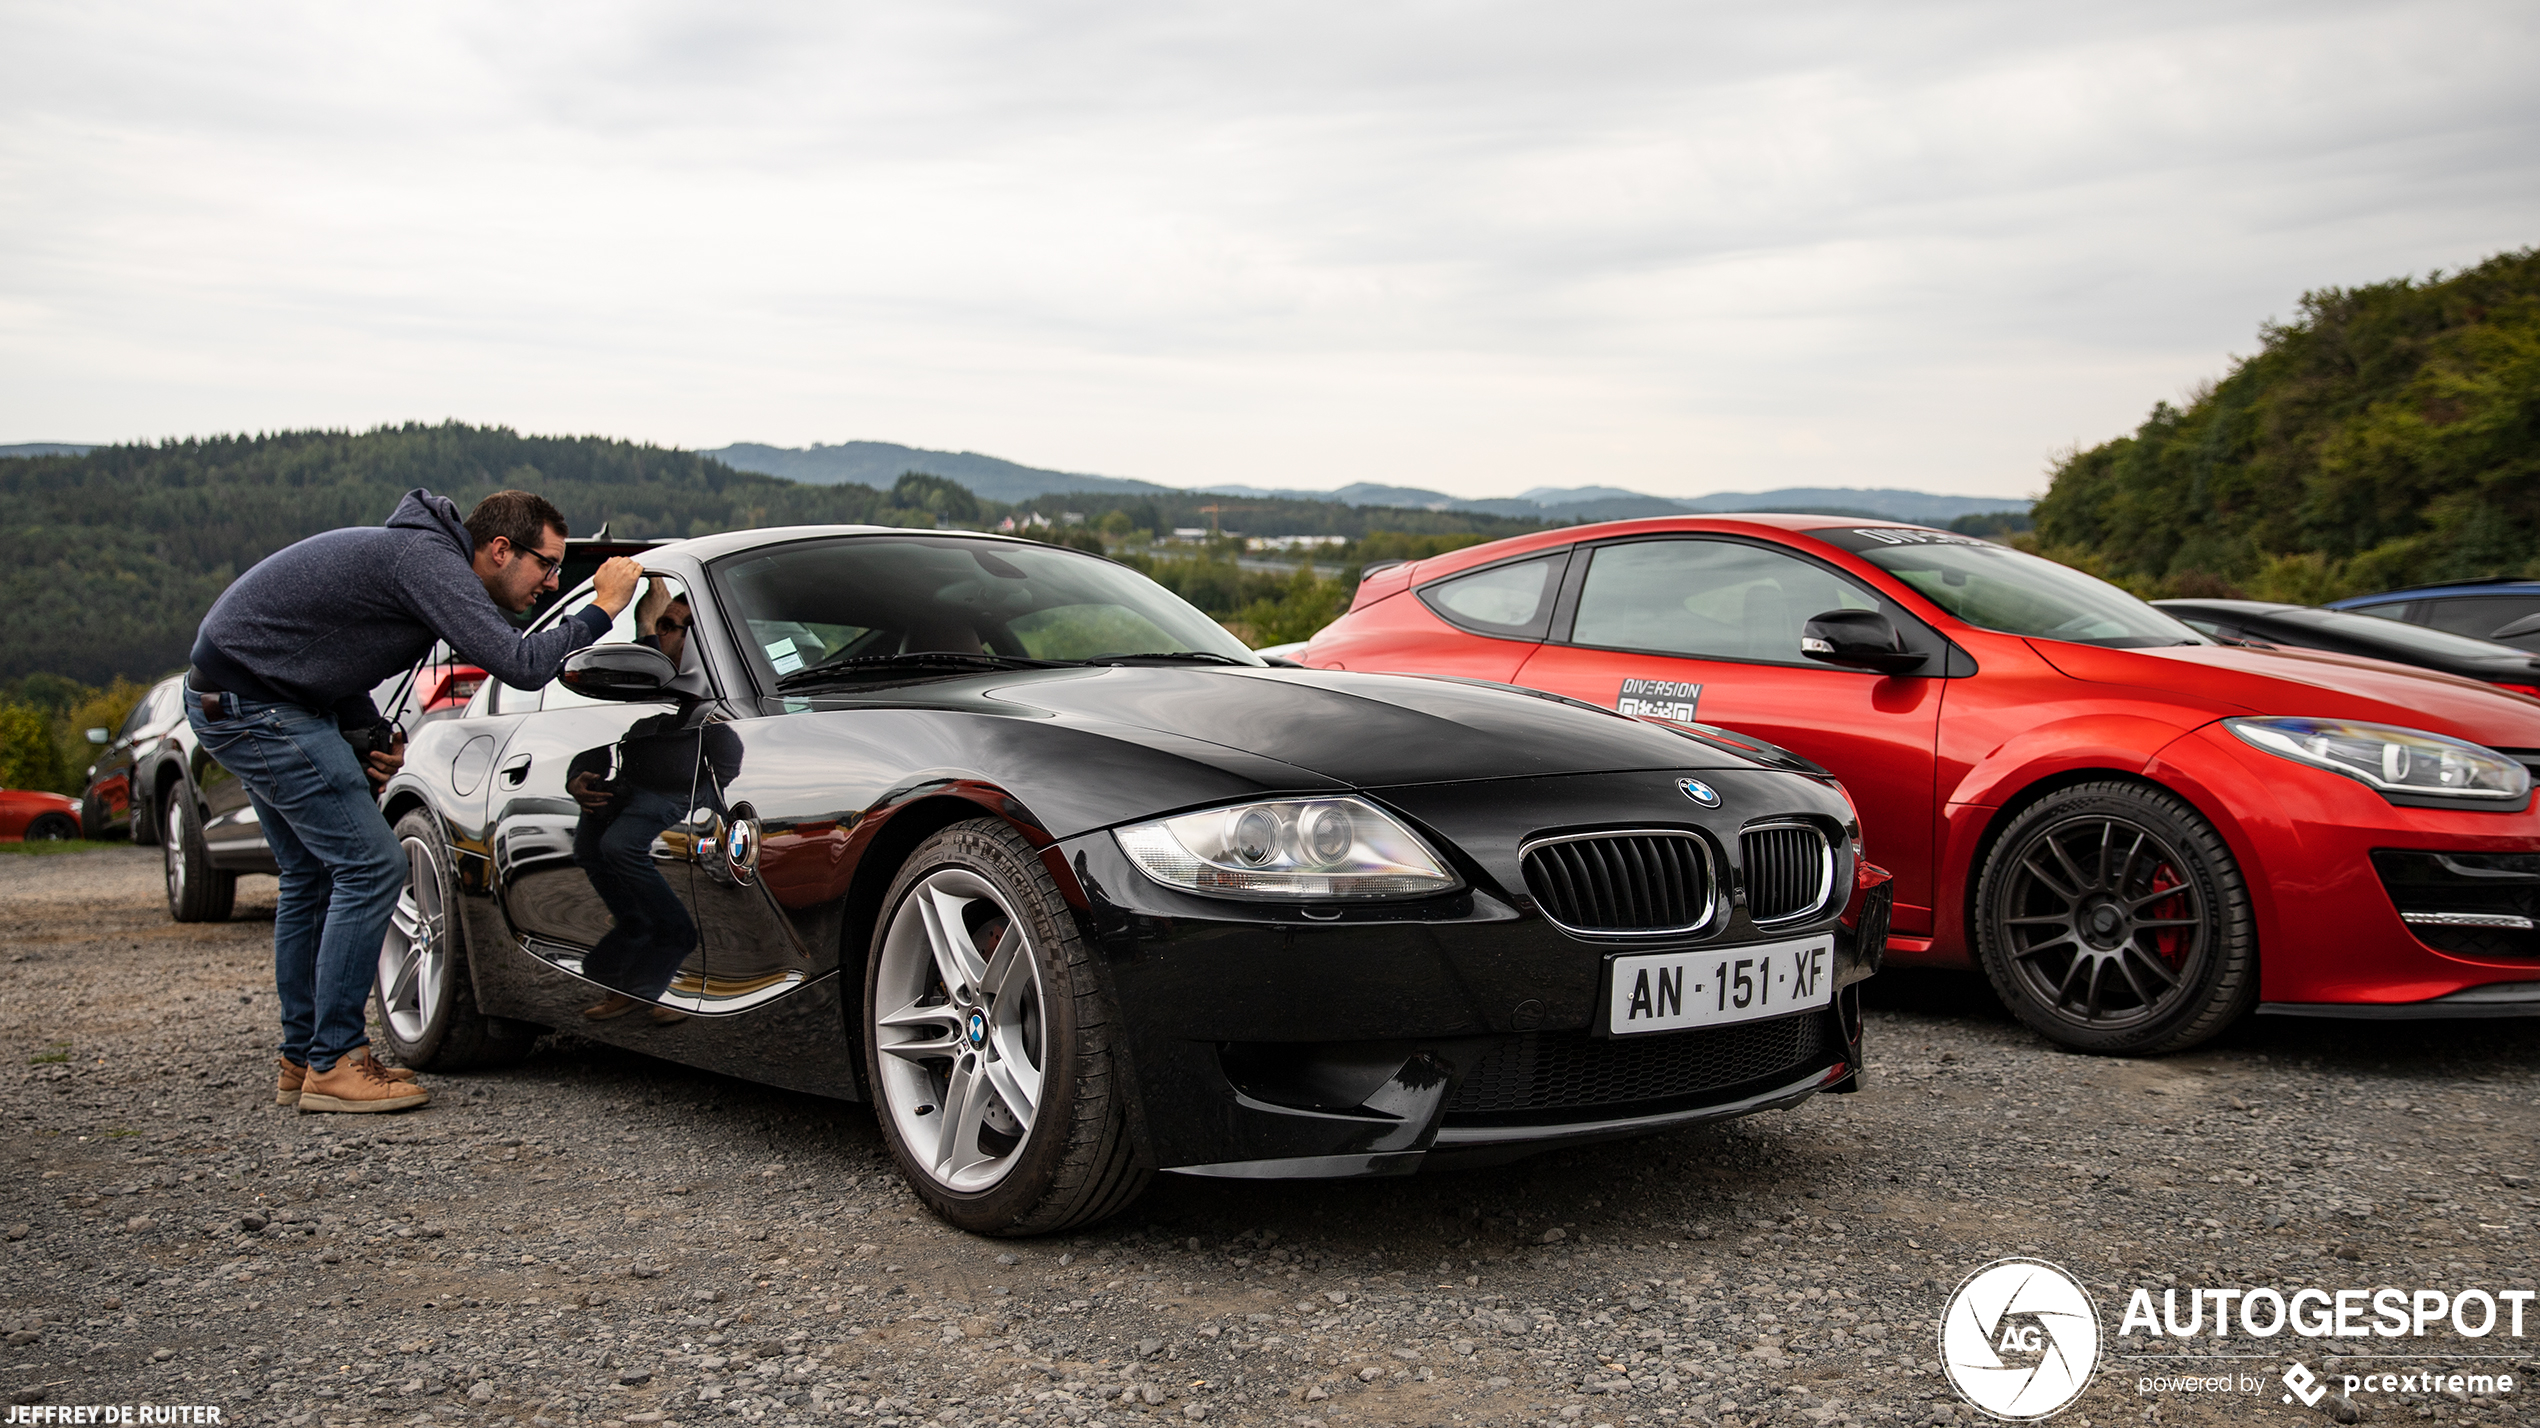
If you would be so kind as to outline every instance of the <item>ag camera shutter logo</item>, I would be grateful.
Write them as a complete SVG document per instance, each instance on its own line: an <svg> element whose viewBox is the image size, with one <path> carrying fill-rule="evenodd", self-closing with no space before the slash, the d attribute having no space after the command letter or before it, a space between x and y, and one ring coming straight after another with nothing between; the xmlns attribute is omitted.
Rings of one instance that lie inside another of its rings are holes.
<svg viewBox="0 0 2540 1428"><path fill-rule="evenodd" d="M2055 1264L2028 1258L2003 1258L1977 1269L1960 1285L1945 1307L1940 1333L1940 1360L1953 1386L1972 1406L1999 1419L2028 1421L2050 1417L2071 1403L2088 1383L2100 1354L2101 1332L2096 1308L2078 1281Z"/></svg>

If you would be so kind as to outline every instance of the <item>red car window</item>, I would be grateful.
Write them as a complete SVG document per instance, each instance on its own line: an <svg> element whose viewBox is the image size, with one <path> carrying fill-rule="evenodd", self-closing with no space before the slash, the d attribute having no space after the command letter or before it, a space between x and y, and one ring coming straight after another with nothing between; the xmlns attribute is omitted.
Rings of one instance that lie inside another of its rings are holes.
<svg viewBox="0 0 2540 1428"><path fill-rule="evenodd" d="M1423 586L1419 596L1429 607L1451 623L1478 633L1508 638L1540 639L1549 618L1569 552L1565 549L1543 557L1497 565Z"/></svg>
<svg viewBox="0 0 2540 1428"><path fill-rule="evenodd" d="M1820 567L1770 549L1725 541L1664 538L1596 547L1582 589L1571 642L1607 648L1645 650L1748 661L1799 663L1801 628L1810 617L1835 609L1879 610L1880 602L1868 591Z"/></svg>

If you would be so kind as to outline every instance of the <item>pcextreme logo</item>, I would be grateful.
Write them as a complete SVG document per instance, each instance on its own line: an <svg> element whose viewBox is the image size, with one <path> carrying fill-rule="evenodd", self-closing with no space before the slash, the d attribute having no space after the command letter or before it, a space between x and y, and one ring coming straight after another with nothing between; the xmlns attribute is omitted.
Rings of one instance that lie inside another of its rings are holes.
<svg viewBox="0 0 2540 1428"><path fill-rule="evenodd" d="M1977 1269L1958 1288L1945 1307L1940 1332L1940 1360L1956 1391L1979 1411L2004 1420L2031 1421L2050 1417L2069 1405L2088 1383L2100 1353L2101 1330L2096 1308L2078 1280L2058 1266L2041 1260L2014 1257L1998 1260Z"/></svg>

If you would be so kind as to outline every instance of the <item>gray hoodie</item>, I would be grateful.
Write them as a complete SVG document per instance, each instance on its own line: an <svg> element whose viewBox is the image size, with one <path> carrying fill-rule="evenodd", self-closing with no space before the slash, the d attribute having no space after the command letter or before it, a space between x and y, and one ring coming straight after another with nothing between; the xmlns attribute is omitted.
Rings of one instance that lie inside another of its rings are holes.
<svg viewBox="0 0 2540 1428"><path fill-rule="evenodd" d="M191 650L191 662L211 685L244 697L332 711L347 728L377 720L369 692L417 663L439 638L495 679L518 688L539 688L553 678L569 654L608 633L611 620L594 606L537 634L520 634L471 569L472 539L452 501L418 487L406 494L383 527L348 527L311 536L267 557L231 584L213 605Z"/></svg>

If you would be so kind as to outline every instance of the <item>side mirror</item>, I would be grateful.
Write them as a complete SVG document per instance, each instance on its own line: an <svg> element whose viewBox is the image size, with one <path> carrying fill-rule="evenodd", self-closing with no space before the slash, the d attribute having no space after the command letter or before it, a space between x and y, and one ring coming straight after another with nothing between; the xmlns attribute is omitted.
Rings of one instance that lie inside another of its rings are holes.
<svg viewBox="0 0 2540 1428"><path fill-rule="evenodd" d="M1800 652L1804 657L1834 665L1891 674L1910 672L1926 663L1929 655L1905 649L1898 631L1882 613L1870 610L1846 609L1825 612L1806 621L1800 642Z"/></svg>
<svg viewBox="0 0 2540 1428"><path fill-rule="evenodd" d="M586 698L626 702L641 702L676 698L678 691L670 688L679 675L668 656L648 646L625 644L588 645L568 657L557 679L569 690Z"/></svg>
<svg viewBox="0 0 2540 1428"><path fill-rule="evenodd" d="M93 745L107 745L111 739L111 735L108 729L100 727L93 727L85 730L86 740Z"/></svg>

